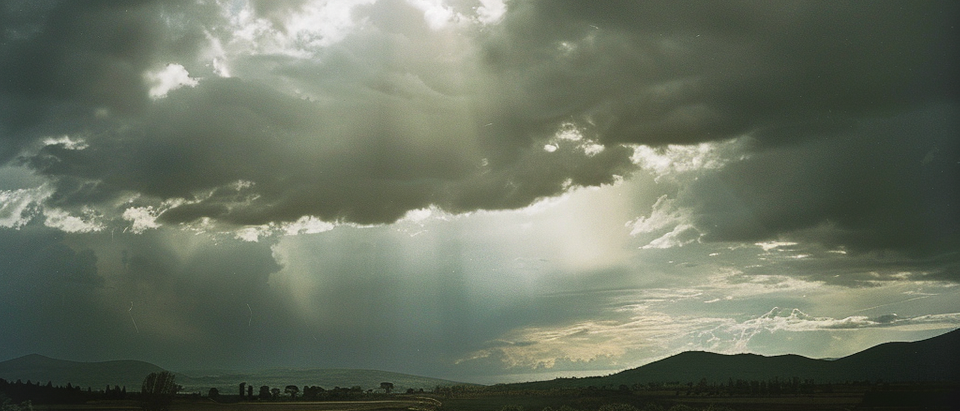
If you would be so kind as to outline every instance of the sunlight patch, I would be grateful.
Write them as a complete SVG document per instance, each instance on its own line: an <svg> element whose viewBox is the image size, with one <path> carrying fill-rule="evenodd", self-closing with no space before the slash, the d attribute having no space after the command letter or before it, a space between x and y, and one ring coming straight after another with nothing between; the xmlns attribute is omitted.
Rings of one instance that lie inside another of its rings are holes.
<svg viewBox="0 0 960 411"><path fill-rule="evenodd" d="M614 320L592 320L554 328L526 328L515 330L502 338L488 343L489 347L475 352L457 362L457 364L496 362L505 368L537 370L551 369L604 368L620 369L636 365L641 362L674 353L677 346L687 346L686 341L693 330L714 327L723 320L688 317L676 317L644 308L636 308L618 312L633 313L631 317Z"/></svg>
<svg viewBox="0 0 960 411"><path fill-rule="evenodd" d="M476 9L477 13L477 20L483 24L494 24L499 22L505 14L507 10L507 7L504 0L480 0L481 5Z"/></svg>

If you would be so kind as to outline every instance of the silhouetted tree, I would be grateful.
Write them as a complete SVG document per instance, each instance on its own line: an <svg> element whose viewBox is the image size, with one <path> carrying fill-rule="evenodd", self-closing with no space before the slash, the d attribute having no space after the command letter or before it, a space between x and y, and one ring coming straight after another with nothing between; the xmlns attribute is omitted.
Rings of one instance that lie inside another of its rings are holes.
<svg viewBox="0 0 960 411"><path fill-rule="evenodd" d="M241 382L239 385L239 395L241 398L242 399L246 390L245 389L246 384L245 382Z"/></svg>
<svg viewBox="0 0 960 411"><path fill-rule="evenodd" d="M259 399L263 401L264 400L268 400L271 398L270 387L265 385L259 388Z"/></svg>
<svg viewBox="0 0 960 411"><path fill-rule="evenodd" d="M323 387L315 386L305 386L303 389L302 396L305 398L314 400L319 398L324 391Z"/></svg>
<svg viewBox="0 0 960 411"><path fill-rule="evenodd" d="M387 394L391 393L394 388L394 384L389 382L381 382L380 384L380 388L385 390Z"/></svg>
<svg viewBox="0 0 960 411"><path fill-rule="evenodd" d="M180 388L175 382L175 375L167 371L162 371L149 374L142 383L141 392L142 405L145 410L166 410L171 402L173 397Z"/></svg>
<svg viewBox="0 0 960 411"><path fill-rule="evenodd" d="M251 401L253 398L253 384L247 386L247 396Z"/></svg>
<svg viewBox="0 0 960 411"><path fill-rule="evenodd" d="M280 390L279 388L271 388L270 391L271 394L273 399L277 399L279 398Z"/></svg>
<svg viewBox="0 0 960 411"><path fill-rule="evenodd" d="M300 392L300 388L295 385L289 385L285 387L284 392L291 395L292 399L296 399L297 394Z"/></svg>

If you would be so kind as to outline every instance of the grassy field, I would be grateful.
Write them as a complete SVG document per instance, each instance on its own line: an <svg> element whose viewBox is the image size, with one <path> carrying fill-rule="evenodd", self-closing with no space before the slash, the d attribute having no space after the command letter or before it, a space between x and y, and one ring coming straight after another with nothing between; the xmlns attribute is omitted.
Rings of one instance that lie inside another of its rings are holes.
<svg viewBox="0 0 960 411"><path fill-rule="evenodd" d="M880 410L893 411L920 409L931 410L951 410L960 400L960 391L950 385L940 386L897 388L800 395L760 396L690 396L652 392L617 392L600 395L577 395L566 392L530 393L469 392L451 396L426 395L422 396L386 395L354 401L334 401L312 402L299 401L219 403L206 398L177 398L169 411L397 411L401 410L416 411L597 411L612 404L626 404L640 411L802 411ZM72 405L35 405L32 409L40 411L78 411L99 410L128 411L141 410L137 401L103 401Z"/></svg>
<svg viewBox="0 0 960 411"><path fill-rule="evenodd" d="M177 400L170 406L170 411L385 411L411 410L434 411L498 411L505 409L532 411L567 409L571 410L596 411L606 404L628 404L642 410L723 410L746 411L759 410L782 411L819 410L843 410L855 408L861 401L860 396L735 398L689 398L679 399L670 397L625 395L621 396L589 397L542 396L487 396L476 398L443 399L441 403L435 400L408 398L399 398L392 400L358 401L294 402L257 402L219 403L204 399ZM94 403L67 405L35 405L32 409L40 411L90 411L95 410L132 411L141 409L136 401L104 401Z"/></svg>
<svg viewBox="0 0 960 411"><path fill-rule="evenodd" d="M288 402L259 402L219 403L208 400L177 400L170 407L169 411L317 411L381 411L414 410L432 411L436 409L436 403L430 400L412 399L397 399L395 400L365 401ZM33 410L44 411L91 411L95 410L126 411L142 410L140 406L136 401L106 401L94 403L67 405L39 405L33 406Z"/></svg>

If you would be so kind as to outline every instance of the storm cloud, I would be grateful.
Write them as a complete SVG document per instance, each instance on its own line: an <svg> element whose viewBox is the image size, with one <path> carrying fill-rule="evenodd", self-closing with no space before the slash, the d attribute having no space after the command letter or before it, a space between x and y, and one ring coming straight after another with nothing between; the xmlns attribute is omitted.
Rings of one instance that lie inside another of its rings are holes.
<svg viewBox="0 0 960 411"><path fill-rule="evenodd" d="M36 171L57 181L56 204L69 205L111 201L134 192L157 201L183 199L182 203L165 210L161 222L182 223L204 218L242 226L295 221L304 215L342 222L390 223L412 210L435 206L455 212L523 207L574 187L608 184L633 172L628 144L663 145L750 138L763 147L817 138L837 141L860 122L955 99L956 53L947 36L955 11L939 3L916 4L903 12L895 3L879 3L867 19L853 5L765 4L750 3L712 6L609 4L587 7L575 2L525 2L517 5L495 26L487 27L462 15L442 21L403 1L382 1L353 8L346 23L356 27L338 39L302 41L307 32L291 33L284 15L305 7L304 2L253 6L270 24L248 33L210 30L218 15L203 21L184 10L194 6L134 5L105 3L84 11L67 2L30 14L34 21L27 30L20 21L9 30L6 99L39 104L32 121L16 106L6 109L10 152L43 135L67 134L91 146L83 151L51 143L25 158ZM170 84L163 97L151 102L148 72L159 73L165 61L192 73L195 84ZM295 37L292 45L277 44L273 50L241 49L245 41L270 35ZM219 47L232 79L219 79L211 55ZM543 148L565 131L576 140ZM228 187L250 183L244 194ZM96 37L82 29L97 25Z"/></svg>
<svg viewBox="0 0 960 411"><path fill-rule="evenodd" d="M736 330L776 306L801 309L815 319L857 319L852 327L817 327L821 343L837 333L864 327L871 338L844 340L849 349L902 327L953 327L958 307L948 301L960 273L960 123L958 4L949 1L881 2L665 2L544 0L118 1L8 1L0 8L0 279L6 319L22 338L4 337L0 350L20 353L38 344L54 355L96 359L98 354L45 341L54 335L102 347L108 355L152 358L184 365L226 350L210 364L234 366L311 363L467 375L551 369L615 369L687 347L710 348L709 330ZM628 338L654 338L683 335L674 347L628 343ZM761 337L761 343L723 346L772 351L776 338ZM863 297L860 305L836 302L847 291ZM40 323L65 324L62 333L30 326ZM906 291L924 298L891 301Z"/></svg>

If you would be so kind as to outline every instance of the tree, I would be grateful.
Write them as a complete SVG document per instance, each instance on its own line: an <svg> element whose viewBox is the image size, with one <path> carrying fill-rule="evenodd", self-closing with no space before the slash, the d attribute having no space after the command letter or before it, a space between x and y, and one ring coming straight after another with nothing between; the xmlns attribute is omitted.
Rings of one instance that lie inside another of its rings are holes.
<svg viewBox="0 0 960 411"><path fill-rule="evenodd" d="M394 384L389 382L381 382L380 384L380 388L385 390L385 391L388 395L394 388Z"/></svg>
<svg viewBox="0 0 960 411"><path fill-rule="evenodd" d="M285 387L284 392L291 395L292 399L296 399L297 394L300 392L299 388L295 385L289 385Z"/></svg>
<svg viewBox="0 0 960 411"><path fill-rule="evenodd" d="M265 385L266 386L261 386L259 389L259 399L263 401L265 400L269 400L271 397L270 387Z"/></svg>
<svg viewBox="0 0 960 411"><path fill-rule="evenodd" d="M245 392L245 388L246 384L245 382L241 382L239 385L239 396L242 398Z"/></svg>
<svg viewBox="0 0 960 411"><path fill-rule="evenodd" d="M215 388L210 388L208 393L208 397L212 399L219 397L219 391L218 389L214 387Z"/></svg>
<svg viewBox="0 0 960 411"><path fill-rule="evenodd" d="M143 408L146 410L166 410L180 387L175 382L175 375L167 371L150 373L143 381L141 389L141 398L143 402Z"/></svg>
<svg viewBox="0 0 960 411"><path fill-rule="evenodd" d="M279 388L272 388L271 387L270 392L272 395L273 399L275 399L279 398L280 390Z"/></svg>

